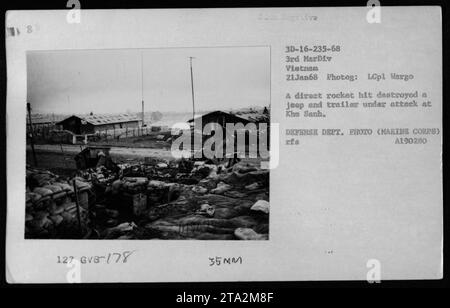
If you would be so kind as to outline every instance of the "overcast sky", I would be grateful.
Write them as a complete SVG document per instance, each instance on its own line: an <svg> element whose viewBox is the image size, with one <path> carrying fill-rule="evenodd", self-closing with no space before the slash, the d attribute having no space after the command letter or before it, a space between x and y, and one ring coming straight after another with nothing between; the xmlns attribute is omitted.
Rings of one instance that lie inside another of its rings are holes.
<svg viewBox="0 0 450 308"><path fill-rule="evenodd" d="M97 113L111 113L141 110L141 53L143 57L143 66L144 79L143 88L146 111L192 111L192 105L189 61L189 56L195 57L193 63L196 110L209 110L238 108L250 106L268 106L270 98L270 56L268 47L242 47L240 48L208 48L107 50L59 51L43 51L29 52L27 56L28 90L27 95L34 112L75 114L92 112Z"/></svg>

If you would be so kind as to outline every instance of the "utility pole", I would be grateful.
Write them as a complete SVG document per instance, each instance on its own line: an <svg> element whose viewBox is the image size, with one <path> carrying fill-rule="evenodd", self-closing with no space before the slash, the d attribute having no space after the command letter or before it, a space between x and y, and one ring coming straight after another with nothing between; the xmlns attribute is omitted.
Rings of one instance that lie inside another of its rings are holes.
<svg viewBox="0 0 450 308"><path fill-rule="evenodd" d="M193 119L193 123L195 126L195 104L194 87L193 74L192 63L192 59L196 59L193 57L189 57L190 61L190 65L191 83L192 101Z"/></svg>
<svg viewBox="0 0 450 308"><path fill-rule="evenodd" d="M144 80L143 63L143 53L141 50L141 93L142 111L142 126L144 126L144 91Z"/></svg>
<svg viewBox="0 0 450 308"><path fill-rule="evenodd" d="M30 103L27 103L27 108L29 120L30 130L31 139L30 141L32 150L33 158L35 166L37 166L37 160L34 145L34 134L32 122L31 115L31 108Z"/></svg>

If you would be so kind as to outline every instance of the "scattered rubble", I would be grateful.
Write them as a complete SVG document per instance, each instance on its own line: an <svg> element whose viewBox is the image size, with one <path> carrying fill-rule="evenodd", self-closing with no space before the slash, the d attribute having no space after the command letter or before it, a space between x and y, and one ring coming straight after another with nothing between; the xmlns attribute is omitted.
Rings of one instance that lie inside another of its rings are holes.
<svg viewBox="0 0 450 308"><path fill-rule="evenodd" d="M245 186L246 189L251 191L259 189L260 186L259 183L255 183Z"/></svg>
<svg viewBox="0 0 450 308"><path fill-rule="evenodd" d="M253 229L247 228L237 228L234 232L235 235L238 239L243 240L267 240L268 238L267 234L260 234L256 233Z"/></svg>
<svg viewBox="0 0 450 308"><path fill-rule="evenodd" d="M269 171L260 169L258 164L241 162L221 163L204 160L193 160L185 159L170 161L158 160L149 158L139 163L129 161L119 164L111 163L109 168L104 165L78 170L71 178L62 178L47 171L27 167L26 217L26 238L93 238L116 239L178 239L259 240L268 239L269 227ZM81 212L78 220L77 208Z"/></svg>
<svg viewBox="0 0 450 308"><path fill-rule="evenodd" d="M269 202L268 202L264 200L258 200L251 208L251 210L256 211L260 211L264 213L269 214Z"/></svg>
<svg viewBox="0 0 450 308"><path fill-rule="evenodd" d="M216 188L211 190L212 193L217 194L222 194L227 191L231 190L232 186L224 183L225 182L222 182L218 183Z"/></svg>
<svg viewBox="0 0 450 308"><path fill-rule="evenodd" d="M207 193L208 191L208 189L204 187L200 186L194 186L192 189L193 192L198 194L202 194L200 195Z"/></svg>
<svg viewBox="0 0 450 308"><path fill-rule="evenodd" d="M198 214L205 215L209 217L214 217L215 210L215 206L211 205L210 205L207 203L200 205L200 210L196 212Z"/></svg>

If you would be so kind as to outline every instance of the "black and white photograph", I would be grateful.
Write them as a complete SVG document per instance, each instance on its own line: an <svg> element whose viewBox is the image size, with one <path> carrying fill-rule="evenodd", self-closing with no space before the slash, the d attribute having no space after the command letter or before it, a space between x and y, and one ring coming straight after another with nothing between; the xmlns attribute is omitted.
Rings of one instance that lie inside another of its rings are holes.
<svg viewBox="0 0 450 308"><path fill-rule="evenodd" d="M118 7L103 8L93 1L63 1L60 7L38 9L40 2L29 10L12 9L5 13L6 87L6 165L4 169L6 226L5 267L8 284L127 283L180 284L167 303L194 303L204 306L214 303L241 302L270 303L283 295L260 286L265 282L282 285L294 282L304 284L354 282L370 286L395 284L399 281L429 281L435 284L447 276L444 264L444 226L448 218L444 209L443 158L444 81L443 8L435 5L392 6L370 2L359 6L275 7L158 8ZM218 292L209 292L205 287L216 283L225 286ZM250 288L244 292L233 292L238 283ZM200 284L200 290L188 289L191 284Z"/></svg>
<svg viewBox="0 0 450 308"><path fill-rule="evenodd" d="M27 122L25 239L99 239L230 240L267 240L269 236L269 170L261 168L261 161L268 158L262 150L268 150L268 129L270 122L270 49L266 47L229 47L225 48L184 48L93 50L31 51L27 52Z"/></svg>

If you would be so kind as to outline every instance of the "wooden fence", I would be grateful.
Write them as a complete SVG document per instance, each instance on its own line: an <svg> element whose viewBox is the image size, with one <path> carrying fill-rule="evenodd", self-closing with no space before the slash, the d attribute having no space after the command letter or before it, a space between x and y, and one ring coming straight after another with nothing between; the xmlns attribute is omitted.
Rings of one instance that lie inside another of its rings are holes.
<svg viewBox="0 0 450 308"><path fill-rule="evenodd" d="M59 130L55 125L41 126L37 126L33 125L33 131L35 142L40 143L73 143L74 136L77 143L84 143L84 140L88 141L107 141L118 140L126 138L150 136L154 136L166 132L162 132L160 127L148 127L126 128L102 130L92 134L83 135L75 135L69 131ZM27 124L27 135L30 135L30 128Z"/></svg>
<svg viewBox="0 0 450 308"><path fill-rule="evenodd" d="M156 135L160 133L159 129L152 127L139 127L137 128L131 128L113 129L101 131L98 132L89 136L90 140L100 141L117 140L125 138L140 137Z"/></svg>

